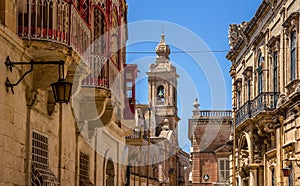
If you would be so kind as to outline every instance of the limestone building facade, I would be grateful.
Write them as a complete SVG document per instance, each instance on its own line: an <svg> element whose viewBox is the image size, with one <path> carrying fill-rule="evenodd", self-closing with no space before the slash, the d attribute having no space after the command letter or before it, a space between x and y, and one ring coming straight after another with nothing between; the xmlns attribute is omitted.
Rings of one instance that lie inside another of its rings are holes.
<svg viewBox="0 0 300 186"><path fill-rule="evenodd" d="M233 118L235 126L233 144L233 149L231 165L232 169L232 185L244 186L272 186L276 185L293 186L300 184L299 150L299 118L299 93L300 88L299 79L300 75L299 50L300 43L299 26L299 14L300 0L263 0L252 19L248 22L244 22L240 24L230 24L229 37L230 50L226 57L232 64L230 72L232 79L232 103L234 110Z"/></svg>
<svg viewBox="0 0 300 186"><path fill-rule="evenodd" d="M127 111L135 106L126 103L129 99L125 94L124 85L125 74L133 80L136 72L136 65L126 65L125 57L127 34L127 6L125 0L0 0L0 70L1 74L0 103L0 185L104 185L109 186L124 185L126 181L126 168L127 154L124 134L128 131L125 120L135 118ZM73 82L70 104L56 103L50 84L57 81ZM57 62L51 65L47 62Z"/></svg>
<svg viewBox="0 0 300 186"><path fill-rule="evenodd" d="M187 171L189 168L189 154L183 151L178 144L178 135L177 129L180 118L178 117L177 108L177 78L179 77L176 71L176 67L172 64L169 57L170 53L170 47L166 44L164 32L162 33L160 43L157 45L156 50L157 57L155 63L151 64L147 73L148 77L148 92L149 104L138 104L136 111L136 127L132 134L127 137L127 141L129 146L129 158L128 162L130 166L128 175L130 178L130 185L141 186L139 185L179 186L187 184Z"/></svg>
<svg viewBox="0 0 300 186"><path fill-rule="evenodd" d="M228 143L230 137L232 126L232 114L230 110L200 110L199 107L200 105L197 99L196 99L193 105L194 106L192 118L189 119L189 138L191 142L191 148L190 152L192 165L191 170L191 175L190 177L191 185L196 186L224 186L229 185L230 177L229 157L231 151L231 147Z"/></svg>

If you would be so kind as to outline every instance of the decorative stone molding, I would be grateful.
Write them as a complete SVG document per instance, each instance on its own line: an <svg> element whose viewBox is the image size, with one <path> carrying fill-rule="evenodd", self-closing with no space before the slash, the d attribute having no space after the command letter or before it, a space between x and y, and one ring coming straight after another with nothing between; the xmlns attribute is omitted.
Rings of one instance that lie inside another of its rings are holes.
<svg viewBox="0 0 300 186"><path fill-rule="evenodd" d="M292 13L291 13L287 19L286 19L282 25L283 27L288 28L294 26L296 26L298 24L299 12L294 12Z"/></svg>
<svg viewBox="0 0 300 186"><path fill-rule="evenodd" d="M268 161L267 161L269 166L276 166L277 164L277 158L275 157L271 157L273 158L269 158Z"/></svg>
<svg viewBox="0 0 300 186"><path fill-rule="evenodd" d="M233 79L236 75L236 69L234 65L232 65L230 69L230 75Z"/></svg>
<svg viewBox="0 0 300 186"><path fill-rule="evenodd" d="M251 80L253 72L253 67L251 66L250 66L246 67L246 68L243 73L243 74L245 78L245 80L251 79L249 80Z"/></svg>
<svg viewBox="0 0 300 186"><path fill-rule="evenodd" d="M242 78L238 78L234 83L234 85L238 91L239 90L242 88Z"/></svg>
<svg viewBox="0 0 300 186"><path fill-rule="evenodd" d="M276 108L278 108L287 101L287 99L285 95L286 94L280 94L280 95L277 101Z"/></svg>
<svg viewBox="0 0 300 186"><path fill-rule="evenodd" d="M247 45L249 42L249 40L247 36L244 31L248 24L247 22L243 22L240 24L230 24L229 30L228 33L228 37L229 41L230 49L233 50L235 46L238 42L239 39L242 39Z"/></svg>
<svg viewBox="0 0 300 186"><path fill-rule="evenodd" d="M269 3L269 7L270 6L272 10L274 9L277 3L277 1L275 0L265 0L268 5Z"/></svg>
<svg viewBox="0 0 300 186"><path fill-rule="evenodd" d="M287 84L285 88L286 88L286 92L287 96L289 96L295 92L298 92L299 88L298 88L300 85L300 80L296 79L292 81Z"/></svg>

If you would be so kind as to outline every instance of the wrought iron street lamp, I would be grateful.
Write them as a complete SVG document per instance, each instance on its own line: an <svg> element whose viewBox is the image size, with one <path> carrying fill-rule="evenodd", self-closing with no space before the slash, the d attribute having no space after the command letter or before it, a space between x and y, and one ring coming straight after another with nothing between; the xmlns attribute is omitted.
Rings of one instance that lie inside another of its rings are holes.
<svg viewBox="0 0 300 186"><path fill-rule="evenodd" d="M284 168L282 168L282 172L284 177L288 177L289 176L291 172L290 168L286 167Z"/></svg>
<svg viewBox="0 0 300 186"><path fill-rule="evenodd" d="M64 79L59 79L58 82L54 83L51 84L51 85L55 100L58 103L68 103L70 101L70 97L72 88L72 83L67 82L66 83Z"/></svg>
<svg viewBox="0 0 300 186"><path fill-rule="evenodd" d="M5 82L7 89L8 92L9 87L14 95L14 90L13 88L19 84L24 78L26 75L33 71L33 66L38 64L39 65L47 65L45 64L52 65L58 65L58 73L59 77L57 82L51 84L51 85L55 100L58 103L68 103L70 100L71 93L72 87L72 83L68 82L65 81L64 76L64 61L60 60L61 61L44 61L36 62L32 60L29 62L12 62L8 56L6 59L5 64L10 71L12 72L12 68L16 65L30 65L30 69L23 74L19 80L15 83L11 83L9 79L7 77L6 80L6 84Z"/></svg>

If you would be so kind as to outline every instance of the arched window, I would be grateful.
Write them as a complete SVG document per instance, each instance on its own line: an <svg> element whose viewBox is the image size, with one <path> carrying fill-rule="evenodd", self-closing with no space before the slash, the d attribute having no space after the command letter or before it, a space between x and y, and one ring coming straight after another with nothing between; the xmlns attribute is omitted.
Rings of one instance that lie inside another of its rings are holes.
<svg viewBox="0 0 300 186"><path fill-rule="evenodd" d="M115 176L114 165L111 159L108 159L106 169L106 186L114 186L114 178Z"/></svg>
<svg viewBox="0 0 300 186"><path fill-rule="evenodd" d="M165 94L164 85L163 87L162 85L158 87L157 90L157 97L161 99L165 98Z"/></svg>
<svg viewBox="0 0 300 186"><path fill-rule="evenodd" d="M75 0L75 5L77 9L80 13L83 18L86 22L87 23L89 24L90 22L90 10L91 0Z"/></svg>
<svg viewBox="0 0 300 186"><path fill-rule="evenodd" d="M106 40L106 26L105 17L103 13L99 8L95 8L94 11L94 53L97 54L106 54L106 45L107 47Z"/></svg>

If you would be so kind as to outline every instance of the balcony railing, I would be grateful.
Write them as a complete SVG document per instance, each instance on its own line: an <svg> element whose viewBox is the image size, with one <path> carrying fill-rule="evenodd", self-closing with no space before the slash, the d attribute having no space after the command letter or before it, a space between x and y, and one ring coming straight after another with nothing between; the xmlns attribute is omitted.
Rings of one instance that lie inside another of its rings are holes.
<svg viewBox="0 0 300 186"><path fill-rule="evenodd" d="M140 127L137 127L134 131L133 129L133 133L130 135L125 137L126 141L126 143L133 145L139 145L143 142L143 138L142 133L145 131L142 131Z"/></svg>
<svg viewBox="0 0 300 186"><path fill-rule="evenodd" d="M247 101L243 106L239 108L236 114L236 123L241 123L242 121L251 117L251 101Z"/></svg>
<svg viewBox="0 0 300 186"><path fill-rule="evenodd" d="M229 110L200 110L199 113L199 117L210 117L208 118L217 117L230 117L232 116L232 112Z"/></svg>
<svg viewBox="0 0 300 186"><path fill-rule="evenodd" d="M89 50L89 46L91 42L91 33L90 29L84 20L76 9L72 3L69 3L65 0L23 0L17 2L18 17L17 30L18 35L22 38L27 39L57 42L65 45L70 46L88 63Z"/></svg>
<svg viewBox="0 0 300 186"><path fill-rule="evenodd" d="M261 112L264 111L271 111L275 109L276 108L276 104L279 94L280 93L268 92L264 92L262 93L252 100L247 101L244 105L237 110L236 115L236 126L237 126L247 119L255 116Z"/></svg>
<svg viewBox="0 0 300 186"><path fill-rule="evenodd" d="M108 63L108 59L106 56L100 55L92 55L91 59L90 60L90 64L89 66L91 70L91 73L83 80L82 85L84 87L103 88L109 88L109 84L108 73L109 73L108 68L109 67Z"/></svg>

